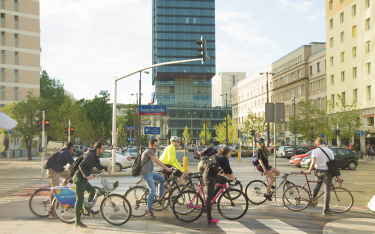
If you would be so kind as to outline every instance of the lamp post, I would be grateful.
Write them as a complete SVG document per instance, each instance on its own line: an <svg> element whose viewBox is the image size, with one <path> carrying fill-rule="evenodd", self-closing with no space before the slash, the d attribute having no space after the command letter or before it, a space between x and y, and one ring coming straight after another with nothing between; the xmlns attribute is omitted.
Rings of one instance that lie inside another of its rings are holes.
<svg viewBox="0 0 375 234"><path fill-rule="evenodd" d="M139 95L140 93L139 98L139 105L141 105L141 98L142 94L141 91L141 76L142 72L146 74L149 74L149 71L140 71L139 87ZM141 116L138 116L139 120L139 140L140 138L139 142L138 147L140 147L142 139L142 135L141 122Z"/></svg>
<svg viewBox="0 0 375 234"><path fill-rule="evenodd" d="M226 144L227 146L229 141L228 134L228 120L227 116L228 118L227 105L227 92L225 95L226 97L226 118L225 116L226 122ZM220 95L223 96L224 94ZM227 140L228 138L228 142Z"/></svg>
<svg viewBox="0 0 375 234"><path fill-rule="evenodd" d="M294 102L293 108L294 110L294 124L293 131L295 140L294 147L294 155L296 155L296 147L295 149L296 141L296 135L295 120L295 97L292 97L292 101Z"/></svg>
<svg viewBox="0 0 375 234"><path fill-rule="evenodd" d="M268 72L262 73L264 72L258 73L261 75L266 74L267 79L266 84L267 100L266 102L268 103L269 101L269 96L268 81L268 74L273 75L275 74L273 73L271 73L267 71ZM267 122L267 146L269 146L269 141L270 127L269 122Z"/></svg>
<svg viewBox="0 0 375 234"><path fill-rule="evenodd" d="M139 141L138 138L140 134L140 127L141 129L140 119L135 116L137 116L137 112L139 103L138 101L140 101L140 98L138 98L138 93L132 93L131 96L136 96L136 106L134 114L134 123L136 127L136 129L134 131L134 138L137 143L139 143L140 139ZM140 96L143 95L142 93ZM136 136L137 134L137 138ZM139 144L138 145L139 147Z"/></svg>
<svg viewBox="0 0 375 234"><path fill-rule="evenodd" d="M187 113L191 115L191 138L193 142L193 117L192 119L193 114L196 114L196 112L189 112Z"/></svg>

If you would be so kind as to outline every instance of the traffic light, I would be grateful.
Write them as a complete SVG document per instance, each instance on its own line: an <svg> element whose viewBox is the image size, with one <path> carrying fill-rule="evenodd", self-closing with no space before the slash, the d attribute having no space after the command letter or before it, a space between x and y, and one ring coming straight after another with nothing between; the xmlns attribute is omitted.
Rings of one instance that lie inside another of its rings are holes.
<svg viewBox="0 0 375 234"><path fill-rule="evenodd" d="M296 128L293 128L293 134L296 135L297 133L297 132Z"/></svg>
<svg viewBox="0 0 375 234"><path fill-rule="evenodd" d="M238 138L242 138L242 133L239 129L238 132Z"/></svg>
<svg viewBox="0 0 375 234"><path fill-rule="evenodd" d="M199 53L201 54L197 54L198 59L199 58L202 58L202 64L208 60L209 59L211 58L207 55L206 46L206 39L201 36L200 40L196 40L196 44L200 45L200 47L196 47L196 50L201 52Z"/></svg>
<svg viewBox="0 0 375 234"><path fill-rule="evenodd" d="M69 135L67 126L65 129L65 135Z"/></svg>
<svg viewBox="0 0 375 234"><path fill-rule="evenodd" d="M37 129L40 131L44 130L42 128L42 120L38 120L37 123L38 124Z"/></svg>
<svg viewBox="0 0 375 234"><path fill-rule="evenodd" d="M251 135L254 136L255 136L255 130L251 130Z"/></svg>
<svg viewBox="0 0 375 234"><path fill-rule="evenodd" d="M336 136L340 136L340 130L338 129L334 131L334 132Z"/></svg>
<svg viewBox="0 0 375 234"><path fill-rule="evenodd" d="M74 135L74 127L71 127L70 130L70 135Z"/></svg>
<svg viewBox="0 0 375 234"><path fill-rule="evenodd" d="M171 139L171 130L168 130L168 134L167 138L170 139Z"/></svg>
<svg viewBox="0 0 375 234"><path fill-rule="evenodd" d="M45 130L49 130L50 128L50 121L47 119L45 119Z"/></svg>

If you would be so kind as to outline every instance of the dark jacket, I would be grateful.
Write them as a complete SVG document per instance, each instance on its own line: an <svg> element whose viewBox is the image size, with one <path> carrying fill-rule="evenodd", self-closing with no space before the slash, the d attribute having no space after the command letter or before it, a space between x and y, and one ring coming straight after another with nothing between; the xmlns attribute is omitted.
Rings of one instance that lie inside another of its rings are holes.
<svg viewBox="0 0 375 234"><path fill-rule="evenodd" d="M79 166L79 170L75 173L75 175L82 178L87 178L85 177L90 176L93 169L95 167L99 170L107 170L107 167L100 164L100 160L98 156L96 156L96 150L89 150L89 151L84 157L82 161Z"/></svg>
<svg viewBox="0 0 375 234"><path fill-rule="evenodd" d="M55 161L55 163L53 167L51 168L56 172L60 172L64 171L64 166L68 165L66 164L68 163L72 165L74 162L74 160L72 154L69 150L68 148L64 147L60 149L60 152Z"/></svg>
<svg viewBox="0 0 375 234"><path fill-rule="evenodd" d="M217 164L218 163L219 164L221 168L224 172L225 174L229 174L228 175L233 173L229 163L229 161L227 157L223 155L220 155L216 157ZM217 173L214 171L209 170L208 175L213 176L211 177L216 177Z"/></svg>

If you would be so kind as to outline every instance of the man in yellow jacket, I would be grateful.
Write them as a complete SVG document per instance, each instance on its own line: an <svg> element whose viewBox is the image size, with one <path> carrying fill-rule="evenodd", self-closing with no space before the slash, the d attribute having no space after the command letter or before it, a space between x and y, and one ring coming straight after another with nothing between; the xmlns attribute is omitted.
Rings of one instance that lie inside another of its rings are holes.
<svg viewBox="0 0 375 234"><path fill-rule="evenodd" d="M183 172L183 170L181 166L177 160L176 155L176 149L179 147L180 143L180 138L176 136L172 136L171 139L171 145L170 145L164 149L163 153L160 158L160 161L168 167L170 168L172 167L176 167L178 170L173 173L176 177L179 177L179 183L180 185L183 181L183 177L185 176L185 173L181 173Z"/></svg>

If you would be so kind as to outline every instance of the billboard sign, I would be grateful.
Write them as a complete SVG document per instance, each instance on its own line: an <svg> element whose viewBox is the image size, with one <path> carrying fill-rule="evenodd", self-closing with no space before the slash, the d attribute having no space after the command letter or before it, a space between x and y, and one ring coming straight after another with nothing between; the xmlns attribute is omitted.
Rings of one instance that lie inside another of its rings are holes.
<svg viewBox="0 0 375 234"><path fill-rule="evenodd" d="M166 115L167 109L166 105L139 105L138 110L138 115Z"/></svg>

